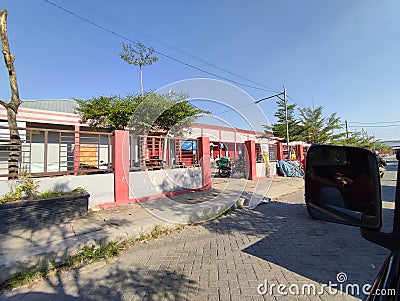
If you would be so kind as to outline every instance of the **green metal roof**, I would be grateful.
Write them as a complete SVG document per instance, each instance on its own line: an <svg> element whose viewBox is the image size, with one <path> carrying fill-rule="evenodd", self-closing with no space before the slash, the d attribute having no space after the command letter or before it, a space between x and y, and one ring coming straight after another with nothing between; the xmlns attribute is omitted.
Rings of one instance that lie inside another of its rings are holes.
<svg viewBox="0 0 400 301"><path fill-rule="evenodd" d="M20 106L21 108L34 109L45 111L50 111L75 114L75 109L77 105L75 101L66 99L61 99L59 100L24 100L22 101Z"/></svg>

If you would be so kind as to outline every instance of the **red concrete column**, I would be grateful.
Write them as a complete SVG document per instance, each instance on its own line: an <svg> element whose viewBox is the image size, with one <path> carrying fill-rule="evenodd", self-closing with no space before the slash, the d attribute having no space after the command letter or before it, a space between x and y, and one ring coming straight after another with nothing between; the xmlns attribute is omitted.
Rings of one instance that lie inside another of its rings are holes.
<svg viewBox="0 0 400 301"><path fill-rule="evenodd" d="M299 144L297 148L297 160L299 161L303 160L304 156L304 148L302 144Z"/></svg>
<svg viewBox="0 0 400 301"><path fill-rule="evenodd" d="M253 140L247 140L249 141L245 141L245 145L246 149L245 156L247 175L247 176L249 180L253 180L257 179L256 166L256 154L255 141Z"/></svg>
<svg viewBox="0 0 400 301"><path fill-rule="evenodd" d="M212 184L211 179L211 170L210 149L210 141L209 137L200 137L197 141L197 150L201 168L202 168L202 182L203 188L207 189L211 187Z"/></svg>
<svg viewBox="0 0 400 301"><path fill-rule="evenodd" d="M80 125L75 125L74 128L74 174L77 175L79 171L80 161L80 132L79 134L80 129Z"/></svg>
<svg viewBox="0 0 400 301"><path fill-rule="evenodd" d="M125 203L129 202L129 132L122 130L114 130L113 153L114 179L114 201L117 203Z"/></svg>
<svg viewBox="0 0 400 301"><path fill-rule="evenodd" d="M277 142L277 160L280 161L278 160L282 160L284 159L283 146L282 142Z"/></svg>

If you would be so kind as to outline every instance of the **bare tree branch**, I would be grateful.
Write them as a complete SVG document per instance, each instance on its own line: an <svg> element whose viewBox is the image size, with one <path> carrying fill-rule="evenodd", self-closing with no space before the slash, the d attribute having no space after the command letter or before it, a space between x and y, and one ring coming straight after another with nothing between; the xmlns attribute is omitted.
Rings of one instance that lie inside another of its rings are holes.
<svg viewBox="0 0 400 301"><path fill-rule="evenodd" d="M10 103L2 100L0 100L0 101L0 105L2 105L5 109L8 105Z"/></svg>

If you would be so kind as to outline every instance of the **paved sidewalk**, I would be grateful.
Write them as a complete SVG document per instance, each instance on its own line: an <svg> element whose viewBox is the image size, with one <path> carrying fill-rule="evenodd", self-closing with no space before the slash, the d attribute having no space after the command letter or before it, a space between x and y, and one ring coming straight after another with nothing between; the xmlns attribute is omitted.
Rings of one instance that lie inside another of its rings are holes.
<svg viewBox="0 0 400 301"><path fill-rule="evenodd" d="M297 192L285 195L280 200L261 205L252 210L237 210L227 215L144 243L136 244L117 257L105 262L99 262L53 276L28 286L5 292L0 299L10 301L61 300L109 301L208 300L232 301L263 300L299 300L317 301L340 300L359 301L363 296L362 287L371 284L386 256L388 251L361 238L358 228L315 220L307 214L302 189ZM360 292L353 286L359 286Z"/></svg>
<svg viewBox="0 0 400 301"><path fill-rule="evenodd" d="M210 219L231 207L239 200L253 208L259 202L279 198L283 195L292 193L303 189L304 181L300 178L288 178L279 177L271 179L263 179L259 181L247 181L243 179L224 179L214 178L212 189L160 199L110 208L105 210L91 211L88 216L58 225L53 225L44 229L25 231L13 231L5 235L0 235L0 282L2 282L18 271L30 268L48 266L51 260L57 263L64 261L66 257L82 249L85 245L98 244L104 242L138 236L141 234L150 232L156 225L166 226L171 228L177 227L181 224L194 223Z"/></svg>

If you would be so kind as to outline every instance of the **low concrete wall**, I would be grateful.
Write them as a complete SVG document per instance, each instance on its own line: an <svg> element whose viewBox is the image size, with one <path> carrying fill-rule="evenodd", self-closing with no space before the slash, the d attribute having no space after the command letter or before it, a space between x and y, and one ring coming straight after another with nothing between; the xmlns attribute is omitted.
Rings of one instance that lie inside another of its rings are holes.
<svg viewBox="0 0 400 301"><path fill-rule="evenodd" d="M264 163L256 163L256 175L259 179L260 178L268 176L267 173L266 168ZM276 162L271 162L270 165L270 174L269 176L271 177L276 175Z"/></svg>
<svg viewBox="0 0 400 301"><path fill-rule="evenodd" d="M154 196L171 192L201 188L202 186L202 176L200 166L193 168L167 169L148 171L130 172L129 180L130 186L130 198L138 198ZM39 186L38 190L42 192L47 190L62 191L69 191L81 186L86 189L90 195L89 205L97 205L114 202L114 174L110 173L108 174L102 174L75 176L66 176L50 178L37 178ZM10 191L10 187L8 181L0 181L0 196Z"/></svg>
<svg viewBox="0 0 400 301"><path fill-rule="evenodd" d="M267 173L265 165L265 163L256 163L256 174L257 178L260 178L268 176Z"/></svg>
<svg viewBox="0 0 400 301"><path fill-rule="evenodd" d="M276 161L271 161L270 164L270 176L276 176L277 174L277 170Z"/></svg>
<svg viewBox="0 0 400 301"><path fill-rule="evenodd" d="M108 174L96 174L92 175L72 176L67 176L52 178L41 178L39 182L39 190L44 191L49 190L57 190L68 191L76 188L77 187L82 187L86 189L90 194L89 205L95 205L112 202L114 201L114 174L110 173Z"/></svg>
<svg viewBox="0 0 400 301"><path fill-rule="evenodd" d="M200 188L202 187L202 176L200 167L193 168L167 169L148 171L131 172L129 180L130 186L130 198L140 198L163 194L171 192Z"/></svg>
<svg viewBox="0 0 400 301"><path fill-rule="evenodd" d="M114 202L114 174L110 173L108 174L98 174L90 175L72 176L74 175L49 178L37 178L38 184L39 185L38 190L41 192L49 190L60 191L70 191L78 187L81 187L86 189L90 195L89 205L96 205L106 203ZM10 191L9 181L0 181L0 196Z"/></svg>

